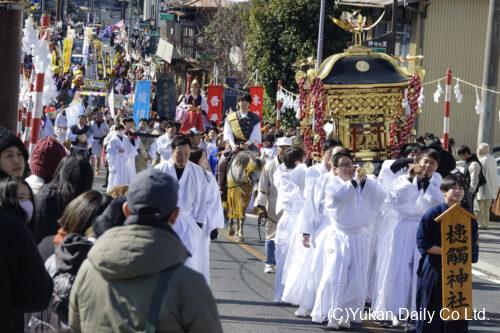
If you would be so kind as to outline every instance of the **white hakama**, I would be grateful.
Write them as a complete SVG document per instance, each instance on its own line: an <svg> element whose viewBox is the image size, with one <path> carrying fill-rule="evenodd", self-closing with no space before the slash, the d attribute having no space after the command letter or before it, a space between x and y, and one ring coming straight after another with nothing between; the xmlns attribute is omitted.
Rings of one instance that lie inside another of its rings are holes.
<svg viewBox="0 0 500 333"><path fill-rule="evenodd" d="M202 229L203 233L202 238L203 246L200 246L200 255L205 257L202 263L202 272L205 277L208 285L210 284L209 259L209 247L211 242L210 235L213 230L218 228L222 229L224 226L224 216L219 188L215 178L209 171L204 171L207 183L206 200L206 205L205 209L206 213L206 219Z"/></svg>
<svg viewBox="0 0 500 333"><path fill-rule="evenodd" d="M350 309L362 313L367 294L368 280L370 229L385 198L385 194L382 188L376 180L366 179L364 186L359 184L355 187L351 181L344 181L340 178L331 175L329 181L325 183L324 216L330 219L331 223L326 236L323 255L323 271L316 295L313 311L313 320L322 322L326 317L333 322L337 316L357 321L361 318L348 317L346 311Z"/></svg>
<svg viewBox="0 0 500 333"><path fill-rule="evenodd" d="M302 164L297 166L293 169L286 169L285 165L281 164L274 174L274 184L278 191L276 211L278 214L282 211L283 213L277 224L277 229L275 239L275 257L276 261L275 282L275 289L274 302L281 302L286 279L283 274L284 267L289 250L289 246L293 237L293 231L296 223L297 217L304 203L303 193L305 184L306 165Z"/></svg>
<svg viewBox="0 0 500 333"><path fill-rule="evenodd" d="M204 170L189 160L179 181L178 198L178 205L180 212L175 224L172 227L179 237L184 245L191 255L186 262L185 265L197 271L202 274L206 274L208 265L207 261L208 259L206 244L204 240L206 233L203 229L206 219L207 213L206 209L207 205L207 198L205 190L207 189L207 181ZM156 169L168 174L177 179L177 176L173 161L170 159L155 166ZM209 276L205 275L208 282Z"/></svg>
<svg viewBox="0 0 500 333"><path fill-rule="evenodd" d="M283 272L283 279L285 283L282 299L285 302L301 306L304 309L310 311L313 307L315 296L316 286L314 282L313 273L310 269L315 249L313 242L310 248L304 247L302 243L303 233L314 234L315 229L319 227L321 223L319 211L319 197L321 190L321 186L316 187L316 180L328 172L324 163L320 163L307 169L305 179L304 197L305 199L304 206L299 214L295 223Z"/></svg>
<svg viewBox="0 0 500 333"><path fill-rule="evenodd" d="M394 229L392 243L386 245L390 248L390 257L386 267L386 272L382 271L378 273L384 275L382 288L379 292L374 308L375 311L392 311L397 314L402 307L411 311L416 310L416 293L417 271L420 255L416 247L416 234L419 222L423 214L429 209L443 202L444 198L440 190L441 176L435 172L430 180L427 190L419 189L417 183L417 177L410 183L407 175L401 176L395 181L394 186L389 195L392 206L397 213L397 222ZM381 271L385 267L380 267Z"/></svg>
<svg viewBox="0 0 500 333"><path fill-rule="evenodd" d="M103 145L103 142L109 132L109 128L107 123L104 121L100 123L98 123L94 121L91 125L91 128L93 139L91 146L92 152L92 156L95 157L100 158Z"/></svg>
<svg viewBox="0 0 500 333"><path fill-rule="evenodd" d="M107 145L106 153L109 166L109 175L107 192L110 192L115 186L128 185L131 183L130 173L128 169L128 165L129 155L131 154L132 146L126 136L121 137L117 134L112 136Z"/></svg>

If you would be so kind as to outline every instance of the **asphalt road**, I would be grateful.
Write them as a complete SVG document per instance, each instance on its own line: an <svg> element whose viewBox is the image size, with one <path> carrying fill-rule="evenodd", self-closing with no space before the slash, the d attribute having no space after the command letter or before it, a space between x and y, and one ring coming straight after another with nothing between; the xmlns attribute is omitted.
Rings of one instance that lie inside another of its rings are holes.
<svg viewBox="0 0 500 333"><path fill-rule="evenodd" d="M255 216L250 215L248 222L245 226L245 243L241 244L234 242L231 237L220 235L218 240L211 244L211 288L216 299L223 326L225 332L257 332L261 333L282 332L322 332L326 331L326 326L313 323L309 320L297 318L293 315L297 307L278 305L273 304L274 275L263 274L264 245L259 242ZM470 332L500 332L500 277L484 274L480 277L474 275L473 282L474 307L479 310L485 310L487 320L470 322ZM404 330L381 328L377 323L365 322L361 325L353 325L349 332L398 332ZM487 242L487 258L493 263L492 252L500 253L500 241L493 244ZM500 260L495 264L498 268Z"/></svg>

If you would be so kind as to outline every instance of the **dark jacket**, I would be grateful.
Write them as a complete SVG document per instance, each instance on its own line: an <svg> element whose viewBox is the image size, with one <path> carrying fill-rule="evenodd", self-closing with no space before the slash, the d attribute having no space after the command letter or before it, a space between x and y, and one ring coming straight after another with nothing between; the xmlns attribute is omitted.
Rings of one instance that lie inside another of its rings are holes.
<svg viewBox="0 0 500 333"><path fill-rule="evenodd" d="M69 322L75 332L131 332L144 331L147 319L160 274L164 270L176 266L162 300L155 332L185 332L214 333L223 332L214 298L202 275L183 265L188 256L187 251L175 233L164 222L154 221L138 221L138 217L128 217L125 226L111 228L98 238L79 271L71 292Z"/></svg>
<svg viewBox="0 0 500 333"><path fill-rule="evenodd" d="M83 262L87 257L87 255L93 244L86 237L76 234L68 234L59 246L55 250L55 270L51 273L54 285L54 289L52 298L46 310L33 314L28 324L28 332L39 333L52 333L71 332L68 322L68 315L69 299L72 286L78 270Z"/></svg>
<svg viewBox="0 0 500 333"><path fill-rule="evenodd" d="M439 153L440 159L438 167L436 171L444 178L451 173L451 171L455 169L456 167L456 161L452 154L442 148L440 142L437 142L432 144L427 148L431 148L435 150Z"/></svg>
<svg viewBox="0 0 500 333"><path fill-rule="evenodd" d="M56 186L50 183L43 186L35 198L36 225L34 231L36 243L38 243L47 236L55 235L60 227L57 220L62 216L64 209L59 192Z"/></svg>
<svg viewBox="0 0 500 333"><path fill-rule="evenodd" d="M126 200L126 197L123 196L113 199L110 203L105 209L102 214L97 217L92 225L93 230L96 238L100 237L105 231L114 227L123 225L126 219L124 213L123 215L122 207Z"/></svg>
<svg viewBox="0 0 500 333"><path fill-rule="evenodd" d="M51 235L44 238L39 242L37 247L41 257L44 263L50 256L52 256L55 252L55 248L54 239L55 235Z"/></svg>
<svg viewBox="0 0 500 333"><path fill-rule="evenodd" d="M14 332L18 331L14 327L14 319L15 313L40 311L47 307L51 297L53 289L52 280L46 271L35 244L29 231L23 222L12 216L0 212L0 328L0 332Z"/></svg>

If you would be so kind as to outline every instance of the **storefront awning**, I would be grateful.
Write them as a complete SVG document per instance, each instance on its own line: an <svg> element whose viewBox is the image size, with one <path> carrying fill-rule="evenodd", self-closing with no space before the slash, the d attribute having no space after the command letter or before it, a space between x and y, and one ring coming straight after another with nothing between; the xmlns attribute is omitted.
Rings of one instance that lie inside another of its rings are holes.
<svg viewBox="0 0 500 333"><path fill-rule="evenodd" d="M386 6L392 5L394 1L392 0L336 0L336 4L340 5L344 5L362 7L377 7L382 8ZM398 5L406 5L413 2L415 2L418 0L398 0Z"/></svg>

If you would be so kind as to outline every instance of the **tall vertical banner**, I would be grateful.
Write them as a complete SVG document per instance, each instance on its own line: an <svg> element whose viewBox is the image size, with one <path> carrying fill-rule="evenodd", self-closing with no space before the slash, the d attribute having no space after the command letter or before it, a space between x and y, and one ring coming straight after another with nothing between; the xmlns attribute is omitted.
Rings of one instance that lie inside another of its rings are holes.
<svg viewBox="0 0 500 333"><path fill-rule="evenodd" d="M472 319L473 310L472 287L472 225L471 220L477 218L466 210L455 204L435 219L435 221L441 223L441 249L442 253L441 257L442 265L442 310L440 314L444 320L468 320Z"/></svg>
<svg viewBox="0 0 500 333"><path fill-rule="evenodd" d="M218 127L222 120L223 105L223 101L224 87L221 85L209 85L207 92L208 112L207 116L209 121L216 123Z"/></svg>
<svg viewBox="0 0 500 333"><path fill-rule="evenodd" d="M176 97L174 77L172 73L156 73L156 89L157 111L159 117L166 117L172 120L175 118L176 112Z"/></svg>
<svg viewBox="0 0 500 333"><path fill-rule="evenodd" d="M252 100L250 104L250 111L253 112L258 115L261 121L262 121L263 115L263 109L264 91L264 87L262 86L250 86L249 90Z"/></svg>
<svg viewBox="0 0 500 333"><path fill-rule="evenodd" d="M228 87L224 90L223 105L223 113L226 114L231 108L232 112L237 110L237 98L239 94L239 90L241 89L241 86L239 82L236 78L226 78L225 82L225 86Z"/></svg>
<svg viewBox="0 0 500 333"><path fill-rule="evenodd" d="M133 118L135 123L138 128L139 124L139 120L142 118L146 118L149 119L150 104L151 88L151 81L138 81L136 85L134 97Z"/></svg>
<svg viewBox="0 0 500 333"><path fill-rule="evenodd" d="M68 73L70 69L71 62L71 58L73 43L73 39L71 38L65 38L63 44L63 73Z"/></svg>

